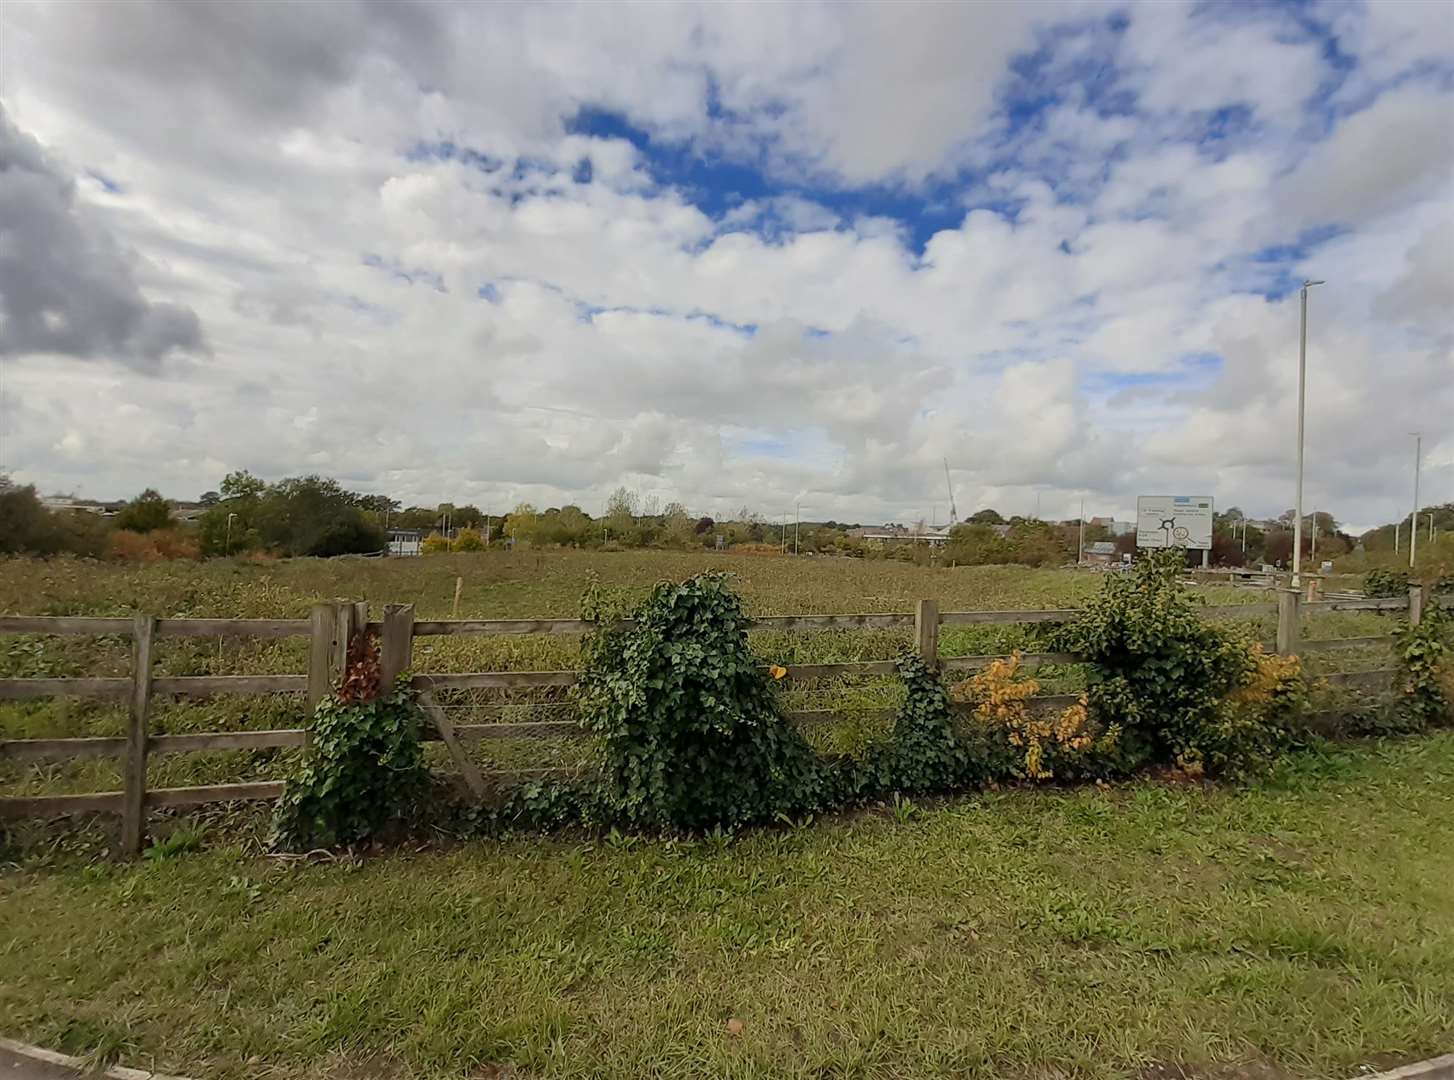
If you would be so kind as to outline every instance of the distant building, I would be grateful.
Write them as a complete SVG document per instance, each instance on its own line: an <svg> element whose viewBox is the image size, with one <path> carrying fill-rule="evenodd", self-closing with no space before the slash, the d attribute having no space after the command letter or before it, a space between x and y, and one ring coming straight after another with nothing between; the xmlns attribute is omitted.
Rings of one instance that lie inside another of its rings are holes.
<svg viewBox="0 0 1454 1080"><path fill-rule="evenodd" d="M897 542L925 543L936 546L947 543L952 526L926 526L922 530L895 524L888 524L877 528L872 527L850 530L849 535L860 539L882 543Z"/></svg>
<svg viewBox="0 0 1454 1080"><path fill-rule="evenodd" d="M416 556L422 554L423 531L418 530L390 528L388 532L388 553L392 556Z"/></svg>
<svg viewBox="0 0 1454 1080"><path fill-rule="evenodd" d="M41 497L41 503L46 509L52 512L81 511L102 514L108 514L113 513L115 508L89 500L85 501L78 501L74 496L57 494Z"/></svg>
<svg viewBox="0 0 1454 1080"><path fill-rule="evenodd" d="M1110 541L1099 541L1088 545L1085 550L1083 556L1084 563L1092 565L1110 565L1120 560L1115 543Z"/></svg>

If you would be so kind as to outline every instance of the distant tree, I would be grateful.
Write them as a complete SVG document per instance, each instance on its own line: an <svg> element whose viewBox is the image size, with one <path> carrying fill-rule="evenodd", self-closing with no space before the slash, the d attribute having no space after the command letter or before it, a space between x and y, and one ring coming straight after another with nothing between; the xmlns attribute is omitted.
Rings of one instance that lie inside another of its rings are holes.
<svg viewBox="0 0 1454 1080"><path fill-rule="evenodd" d="M661 527L659 537L660 542L673 547L686 547L694 545L696 536L695 523L691 518L685 506L679 502L672 502L667 505L661 519Z"/></svg>
<svg viewBox="0 0 1454 1080"><path fill-rule="evenodd" d="M715 524L714 519L708 516L703 516L697 520L694 529L695 533L700 536L713 528Z"/></svg>
<svg viewBox="0 0 1454 1080"><path fill-rule="evenodd" d="M1005 520L1001 514L992 508L987 508L976 511L968 520L971 524L1004 524Z"/></svg>
<svg viewBox="0 0 1454 1080"><path fill-rule="evenodd" d="M327 557L352 553L367 553L382 550L386 542L382 528L364 512L358 496L342 488L336 481L316 476L286 479L267 487L256 508L256 528L263 546L287 555Z"/></svg>
<svg viewBox="0 0 1454 1080"><path fill-rule="evenodd" d="M457 507L452 519L459 527L477 529L482 525L484 518L483 512L475 505L466 504Z"/></svg>
<svg viewBox="0 0 1454 1080"><path fill-rule="evenodd" d="M540 515L532 504L525 501L516 506L506 518L504 525L504 533L521 543L535 543L540 542L536 532L540 524Z"/></svg>
<svg viewBox="0 0 1454 1080"><path fill-rule="evenodd" d="M252 497L256 498L262 495L267 486L265 482L244 469L227 474L219 487L223 500Z"/></svg>
<svg viewBox="0 0 1454 1080"><path fill-rule="evenodd" d="M171 503L165 499L154 489L148 488L124 507L115 517L115 524L118 529L139 533L145 533L174 526Z"/></svg>
<svg viewBox="0 0 1454 1080"><path fill-rule="evenodd" d="M1293 533L1285 528L1266 533L1264 540L1262 557L1264 561L1276 565L1286 566L1290 565L1293 546Z"/></svg>
<svg viewBox="0 0 1454 1080"><path fill-rule="evenodd" d="M198 500L198 504L203 507L212 507L222 500L219 492L214 490L210 490L201 494Z"/></svg>
<svg viewBox="0 0 1454 1080"><path fill-rule="evenodd" d="M569 546L580 546L595 542L597 538L595 524L591 518L578 506L571 504L550 512L543 519L540 527L541 537L540 542Z"/></svg>
<svg viewBox="0 0 1454 1080"><path fill-rule="evenodd" d="M638 500L635 494L621 485L608 497L604 525L614 539L618 541L626 540L634 528Z"/></svg>
<svg viewBox="0 0 1454 1080"><path fill-rule="evenodd" d="M358 504L360 508L380 516L390 515L400 507L400 503L396 500L382 494L367 494L358 497Z"/></svg>
<svg viewBox="0 0 1454 1080"><path fill-rule="evenodd" d="M461 528L451 544L451 549L456 552L474 552L486 550L481 535L472 528Z"/></svg>
<svg viewBox="0 0 1454 1080"><path fill-rule="evenodd" d="M18 486L0 474L0 553L44 555L67 553L98 558L106 552L109 530L106 520L99 515L84 511L51 512L46 509L33 486Z"/></svg>

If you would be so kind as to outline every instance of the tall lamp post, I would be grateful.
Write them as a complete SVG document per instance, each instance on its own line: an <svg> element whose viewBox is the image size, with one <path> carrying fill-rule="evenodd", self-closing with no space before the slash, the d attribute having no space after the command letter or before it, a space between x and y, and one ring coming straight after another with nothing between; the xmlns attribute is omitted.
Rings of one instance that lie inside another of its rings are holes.
<svg viewBox="0 0 1454 1080"><path fill-rule="evenodd" d="M231 542L232 522L238 515L234 512L229 512L226 521L226 538L225 543L226 555L232 555Z"/></svg>
<svg viewBox="0 0 1454 1080"><path fill-rule="evenodd" d="M1416 441L1413 498L1413 505L1411 519L1411 526L1409 560L1410 569L1414 567L1417 542L1417 514L1419 502L1419 488L1421 457L1421 433L1414 431L1413 435Z"/></svg>
<svg viewBox="0 0 1454 1080"><path fill-rule="evenodd" d="M1292 575L1292 587L1300 587L1301 548L1303 509L1305 406L1307 319L1308 289L1326 283L1320 280L1305 280L1300 290L1300 335L1298 381L1297 445L1295 517Z"/></svg>

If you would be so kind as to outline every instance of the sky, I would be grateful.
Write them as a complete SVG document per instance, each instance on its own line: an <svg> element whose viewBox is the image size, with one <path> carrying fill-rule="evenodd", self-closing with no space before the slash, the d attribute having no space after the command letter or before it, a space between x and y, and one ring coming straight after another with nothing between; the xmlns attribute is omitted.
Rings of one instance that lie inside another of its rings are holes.
<svg viewBox="0 0 1454 1080"><path fill-rule="evenodd" d="M1422 503L1454 500L1454 4L1445 2L828 4L116 3L0 4L0 468L45 490L121 498L148 486L191 499L237 468L271 479L316 472L411 503L578 505L595 514L618 485L710 515L736 511L869 522L947 518L946 459L959 511L1131 516L1137 494L1198 494L1269 517L1293 505L1300 282L1327 280L1309 293L1306 504L1363 529L1409 511L1416 431L1423 431Z"/></svg>

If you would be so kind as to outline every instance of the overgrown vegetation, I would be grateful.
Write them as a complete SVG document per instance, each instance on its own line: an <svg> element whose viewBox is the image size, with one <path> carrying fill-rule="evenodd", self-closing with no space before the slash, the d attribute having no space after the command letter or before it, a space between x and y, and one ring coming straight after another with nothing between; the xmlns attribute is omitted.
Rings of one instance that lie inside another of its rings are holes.
<svg viewBox="0 0 1454 1080"><path fill-rule="evenodd" d="M770 679L747 644L747 617L724 575L707 573L678 584L661 584L633 611L588 595L586 616L603 624L582 646L583 673L577 692L582 725L596 737L597 773L579 787L537 784L506 808L511 824L551 824L584 819L627 828L698 830L735 827L887 795L954 792L986 781L1103 779L1125 775L1149 764L1173 766L1191 776L1241 777L1275 762L1306 699L1297 659L1267 655L1242 635L1201 620L1179 580L1179 552L1149 558L1132 574L1107 577L1100 594L1059 634L1063 646L1091 664L1088 691L1058 712L1034 708L1038 682L1018 678L1019 657L997 662L957 688L967 720L956 723L949 691L923 659L909 652L898 659L905 696L889 733L857 754L817 755L780 711Z"/></svg>
<svg viewBox="0 0 1454 1080"><path fill-rule="evenodd" d="M98 515L83 511L54 513L46 509L33 486L16 486L0 473L0 555L25 553L44 556L66 553L98 558L106 552L109 528Z"/></svg>
<svg viewBox="0 0 1454 1080"><path fill-rule="evenodd" d="M627 614L667 577L681 578L710 567L729 568L753 615L909 609L915 597L937 594L943 608L1066 607L1090 600L1097 585L1118 589L1134 577L987 567L949 570L856 561L752 559L723 555L496 552L439 560L165 563L138 568L63 560L9 562L0 578L0 608L18 613L115 615L137 607L165 616L303 618L316 598L366 595L373 604L410 600L421 618L444 618L452 611L456 573L465 578L459 612L468 618L576 617L593 573L616 598L604 611ZM891 659L904 645L902 630L753 633L741 665L763 685L776 710L831 710L835 720L789 731L813 747L813 775L787 799L787 816L901 794L967 790L989 782L1067 782L1122 775L1142 764L1175 764L1174 753L1126 752L1125 718L1087 698L1085 718L1061 704L1047 714L1012 707L1027 696L1021 673L1005 663L946 705L942 683L912 657L896 676L835 675L824 679L775 683L756 669L763 665ZM1204 743L1265 741L1266 750L1240 753L1241 764L1201 763L1202 772L1233 776L1261 766L1281 745L1302 693L1291 664L1247 649L1243 657L1245 676L1212 712ZM575 670L582 662L579 639L553 635L421 639L415 650L416 671ZM126 639L27 635L8 639L0 650L0 674L19 677L124 675L129 661ZM306 668L305 642L164 639L157 673L169 675L281 674ZM0 703L0 732L10 739L118 734L125 731L125 712L111 703L57 700ZM632 827L596 801L589 771L573 782L522 784L490 821L517 828L588 821ZM156 729L164 734L299 726L288 699L273 697L159 702ZM285 778L294 770L301 750L158 756L151 766L154 787ZM466 749L484 769L579 768L590 760L592 740L555 736L467 742ZM95 758L44 765L9 761L0 768L9 795L50 794L119 788L115 760ZM496 695L440 697L465 722L574 720L578 710L561 687ZM1041 627L944 626L943 656L1055 649ZM1387 613L1354 612L1312 616L1309 629L1353 634L1387 632ZM1095 669L1054 664L1035 673L1039 693L1079 695ZM1195 589L1218 603L1261 599L1247 590ZM999 683L1009 709L975 715ZM435 742L422 749L423 762L448 769L444 748ZM1085 754L1076 743L1087 732L1099 746ZM1263 619L1257 635L1270 636L1271 622Z"/></svg>
<svg viewBox="0 0 1454 1080"><path fill-rule="evenodd" d="M801 734L784 719L747 640L747 618L725 575L708 573L679 584L661 584L633 613L630 625L606 624L583 643L584 670L578 689L581 723L597 737L601 807L613 822L640 827L706 828L769 820L813 801L816 769L812 754Z"/></svg>
<svg viewBox="0 0 1454 1080"><path fill-rule="evenodd" d="M1367 596L1375 598L1401 598L1408 595L1408 575L1406 571L1385 567L1376 567L1368 571L1365 577L1364 591Z"/></svg>
<svg viewBox="0 0 1454 1080"><path fill-rule="evenodd" d="M1302 699L1296 660L1264 656L1243 633L1200 619L1188 591L1180 584L1181 553L1173 549L1140 560L1131 573L1108 576L1098 597L1058 633L1059 647L1090 663L1087 698L1092 715L1120 726L1116 772L1125 772L1149 763L1172 763L1195 775L1239 776L1270 761L1286 742L1289 724Z"/></svg>
<svg viewBox="0 0 1454 1080"><path fill-rule="evenodd" d="M310 740L299 766L275 808L272 844L293 851L348 845L374 836L402 817L429 785L420 746L420 713L413 693L402 681L388 693L382 693L377 640L372 634L358 634L352 643L344 682L338 692L320 701L309 726Z"/></svg>
<svg viewBox="0 0 1454 1080"><path fill-rule="evenodd" d="M995 660L982 672L955 686L956 695L971 707L973 720L997 745L1010 747L1010 759L999 771L1015 777L1035 781L1095 778L1111 773L1121 732L1121 724L1101 722L1091 718L1085 694L1057 714L1031 713L1031 699L1041 690L1037 680L1019 677L1020 659L1018 652L1006 660Z"/></svg>
<svg viewBox="0 0 1454 1080"><path fill-rule="evenodd" d="M1450 698L1451 685L1448 641L1454 628L1454 620L1446 610L1436 606L1431 606L1424 611L1420 622L1413 626L1403 623L1394 635L1400 668L1399 715L1412 730L1423 730L1429 727L1454 722L1454 699Z"/></svg>

